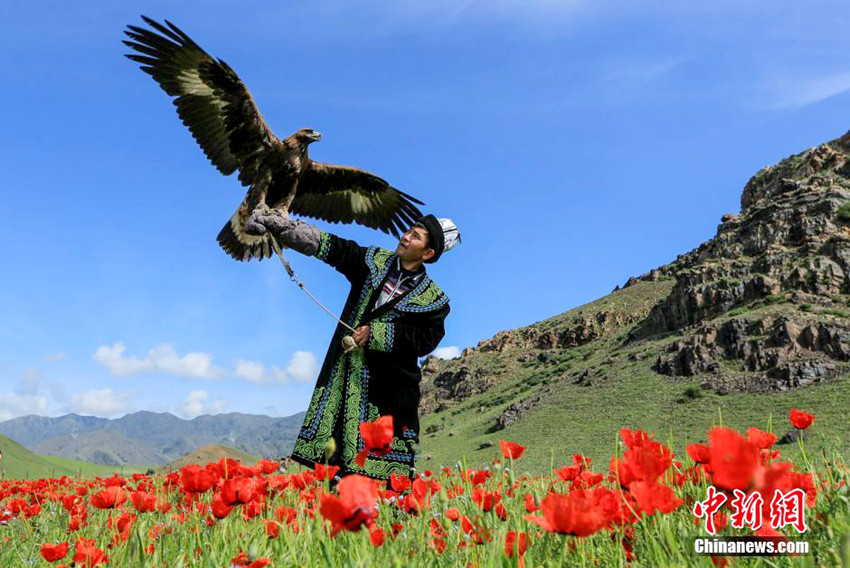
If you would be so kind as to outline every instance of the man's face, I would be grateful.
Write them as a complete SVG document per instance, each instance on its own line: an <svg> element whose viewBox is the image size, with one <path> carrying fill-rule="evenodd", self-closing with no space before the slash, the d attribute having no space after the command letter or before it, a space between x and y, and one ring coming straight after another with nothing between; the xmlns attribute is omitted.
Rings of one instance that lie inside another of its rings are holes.
<svg viewBox="0 0 850 568"><path fill-rule="evenodd" d="M403 234L397 247L396 254L404 261L411 262L428 260L433 256L434 252L427 244L428 236L427 231L422 226L414 225Z"/></svg>

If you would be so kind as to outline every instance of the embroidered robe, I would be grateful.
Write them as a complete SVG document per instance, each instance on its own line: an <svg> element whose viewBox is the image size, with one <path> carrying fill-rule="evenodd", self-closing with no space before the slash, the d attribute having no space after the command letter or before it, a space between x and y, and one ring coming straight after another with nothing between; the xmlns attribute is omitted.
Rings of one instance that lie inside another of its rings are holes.
<svg viewBox="0 0 850 568"><path fill-rule="evenodd" d="M416 286L379 307L374 307L390 268L397 258L394 252L376 246L362 247L353 241L344 239L323 231L316 257L332 266L349 280L351 289L340 318L354 328L364 325L371 325L371 336L365 348L345 354L340 342L349 331L339 324L332 338L291 457L296 461L308 466L325 462L325 447L332 436L336 441L336 451L329 463L340 466L342 472L363 474L378 479L388 479L392 473L413 477L419 434L418 408L420 397L419 383L422 377L417 360L435 350L444 335L444 321L450 310L448 297L426 273ZM394 436L391 452L382 456L369 456L362 468L355 461L355 456L365 447L358 428L361 422L372 421L388 413L394 417Z"/></svg>

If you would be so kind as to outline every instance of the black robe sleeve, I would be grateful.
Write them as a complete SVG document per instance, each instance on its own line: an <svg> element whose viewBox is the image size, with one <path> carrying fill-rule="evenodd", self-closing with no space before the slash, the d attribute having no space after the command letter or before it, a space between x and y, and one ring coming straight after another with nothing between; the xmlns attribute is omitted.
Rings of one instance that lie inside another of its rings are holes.
<svg viewBox="0 0 850 568"><path fill-rule="evenodd" d="M352 283L362 281L365 277L368 270L365 259L368 248L361 246L353 240L344 239L333 234L321 231L320 243L315 256L333 267L342 274Z"/></svg>

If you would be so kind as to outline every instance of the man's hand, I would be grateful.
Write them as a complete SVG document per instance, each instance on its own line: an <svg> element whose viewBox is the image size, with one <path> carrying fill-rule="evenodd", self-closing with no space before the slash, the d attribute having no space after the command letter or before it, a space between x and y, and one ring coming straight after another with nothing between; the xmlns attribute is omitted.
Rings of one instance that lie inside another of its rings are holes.
<svg viewBox="0 0 850 568"><path fill-rule="evenodd" d="M356 328L352 336L354 340L358 347L363 348L364 349L370 338L371 330L370 326L364 325Z"/></svg>

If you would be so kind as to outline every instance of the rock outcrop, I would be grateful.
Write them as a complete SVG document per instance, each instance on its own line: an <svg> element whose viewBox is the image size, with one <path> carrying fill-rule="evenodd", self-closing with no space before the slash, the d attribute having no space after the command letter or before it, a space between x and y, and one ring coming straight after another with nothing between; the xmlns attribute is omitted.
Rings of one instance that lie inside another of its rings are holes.
<svg viewBox="0 0 850 568"><path fill-rule="evenodd" d="M668 298L655 307L632 337L639 338L662 332L680 329L712 318L745 303L789 290L795 290L826 297L850 293L850 224L840 208L850 200L850 150L840 141L834 141L799 154L758 172L746 185L741 199L742 213L736 217L725 216L715 237L685 255L680 255L672 266L664 267L676 277L676 283Z"/></svg>
<svg viewBox="0 0 850 568"><path fill-rule="evenodd" d="M701 324L686 339L673 342L666 353L658 357L654 365L655 370L666 375L687 377L705 375L705 385L721 391L742 390L761 392L780 391L809 385L835 376L839 370L838 362L850 361L850 329L838 324L814 321L809 323L784 316L753 321L743 318L732 318L719 325ZM740 364L740 369L734 368L734 364Z"/></svg>
<svg viewBox="0 0 850 568"><path fill-rule="evenodd" d="M850 370L850 133L844 137L803 152L757 172L743 188L740 214L724 213L713 238L665 265L629 279L606 297L566 313L519 329L504 331L463 350L460 358L449 362L429 357L423 366L422 412L438 412L495 387L504 377L521 373L529 385L494 394L479 411L498 405L503 409L491 426L494 431L508 426L547 402L545 387L534 386L541 382L565 379L575 385L594 389L614 376L596 364L582 365L597 349L629 351L626 359L678 381L696 377L702 387L720 392L773 392L809 386Z"/></svg>

